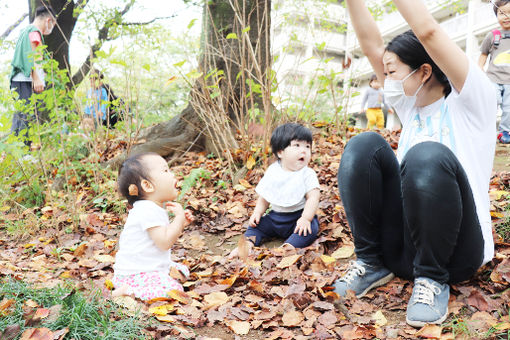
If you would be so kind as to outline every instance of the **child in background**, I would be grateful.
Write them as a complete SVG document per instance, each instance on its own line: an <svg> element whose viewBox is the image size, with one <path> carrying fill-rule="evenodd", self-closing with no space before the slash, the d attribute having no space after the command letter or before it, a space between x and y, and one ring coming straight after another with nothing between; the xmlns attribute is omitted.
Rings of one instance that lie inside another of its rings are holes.
<svg viewBox="0 0 510 340"><path fill-rule="evenodd" d="M479 58L479 66L483 69L489 55L491 56L487 71L487 75L494 84L497 91L498 103L501 107L502 113L501 120L499 124L498 139L501 143L507 144L510 143L510 54L510 0L498 0L494 2L494 10L500 25L502 31L494 30L488 33L484 39L481 46L481 54Z"/></svg>
<svg viewBox="0 0 510 340"><path fill-rule="evenodd" d="M91 87L87 93L87 105L84 109L84 122L87 126L91 125L90 121L93 120L95 128L99 125L103 125L103 123L107 118L107 111L108 95L106 89L102 85L103 75L99 71L95 70L90 73L90 83Z"/></svg>
<svg viewBox="0 0 510 340"><path fill-rule="evenodd" d="M273 133L270 142L273 154L277 156L277 161L270 165L255 190L259 195L254 211L249 221L249 227L245 234L246 238L252 242L247 242L250 251L253 245L258 246L266 239L275 237L285 239L285 243L297 248L303 248L309 246L317 237L319 225L316 213L320 196L320 188L316 173L308 165L311 158L312 134L310 130L300 124L292 123L287 123L276 128ZM239 249L235 248L228 257L232 258L239 255ZM270 204L271 211L265 214Z"/></svg>
<svg viewBox="0 0 510 340"><path fill-rule="evenodd" d="M383 91L379 82L376 75L374 73L370 79L369 84L369 88L366 90L362 99L361 107L361 111L365 112L367 120L367 128L372 129L376 125L379 129L383 129L385 125L384 115L382 109L382 105L388 108L389 113L393 113L393 111L385 101ZM368 108L365 110L365 106L368 106Z"/></svg>
<svg viewBox="0 0 510 340"><path fill-rule="evenodd" d="M119 170L118 185L120 193L127 198L129 205L133 207L130 211L119 240L119 249L116 255L114 270L113 284L116 289L112 292L112 296L132 295L143 300L148 300L158 297L166 297L167 292L174 289L183 291L182 285L169 276L170 267L175 266L186 275L190 273L184 265L172 263L170 249L180 235L184 227L190 224L194 219L190 211L184 210L180 204L172 201L178 197L177 182L166 161L160 155L153 153L137 154L129 158L124 162ZM168 210L176 216L170 224L168 215Z"/></svg>

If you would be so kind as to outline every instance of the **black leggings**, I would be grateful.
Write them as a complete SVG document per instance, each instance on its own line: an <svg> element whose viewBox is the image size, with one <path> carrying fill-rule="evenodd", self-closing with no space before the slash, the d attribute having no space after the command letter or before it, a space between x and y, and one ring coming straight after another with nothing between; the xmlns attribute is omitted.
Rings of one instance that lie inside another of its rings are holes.
<svg viewBox="0 0 510 340"><path fill-rule="evenodd" d="M440 283L454 283L469 279L483 263L484 242L471 189L464 171L456 156L444 145L434 142L425 142L417 144L408 151L400 166L390 145L377 133L365 132L351 139L347 145L341 159L338 175L339 190L354 240L357 258L369 264L385 266L398 276L409 279L416 277L428 277Z"/></svg>

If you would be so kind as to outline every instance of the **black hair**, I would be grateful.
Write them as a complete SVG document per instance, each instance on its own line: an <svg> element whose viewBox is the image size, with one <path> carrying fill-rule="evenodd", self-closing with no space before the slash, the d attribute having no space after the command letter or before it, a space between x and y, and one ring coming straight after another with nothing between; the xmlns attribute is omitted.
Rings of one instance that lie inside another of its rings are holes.
<svg viewBox="0 0 510 340"><path fill-rule="evenodd" d="M46 17L50 16L52 18L56 20L56 16L55 12L51 6L44 6L44 5L36 8L35 13L35 17Z"/></svg>
<svg viewBox="0 0 510 340"><path fill-rule="evenodd" d="M493 9L496 16L499 8L504 6L509 3L510 3L510 0L497 0L493 2Z"/></svg>
<svg viewBox="0 0 510 340"><path fill-rule="evenodd" d="M372 74L369 80L369 86L371 86L371 83L376 80L377 80L377 76L376 74Z"/></svg>
<svg viewBox="0 0 510 340"><path fill-rule="evenodd" d="M152 155L160 156L156 153L151 153L145 153L137 154L126 159L119 169L117 182L118 184L118 190L122 196L123 196L128 200L128 204L132 206L134 202L144 199L146 194L141 185L142 180L150 180L148 173L148 169L143 164L142 159L147 156ZM129 192L129 186L133 184L136 185L138 191L136 195L131 195Z"/></svg>
<svg viewBox="0 0 510 340"><path fill-rule="evenodd" d="M282 151L291 144L291 141L295 140L308 142L311 145L313 141L311 131L307 128L300 124L294 123L287 123L277 127L273 132L271 138L270 142L273 154L278 158L277 152Z"/></svg>
<svg viewBox="0 0 510 340"><path fill-rule="evenodd" d="M392 39L386 48L386 51L395 53L401 61L409 66L413 70L417 69L424 64L429 64L432 68L432 73L436 78L444 87L443 93L446 97L451 91L451 86L448 79L441 69L436 65L412 30L408 30Z"/></svg>

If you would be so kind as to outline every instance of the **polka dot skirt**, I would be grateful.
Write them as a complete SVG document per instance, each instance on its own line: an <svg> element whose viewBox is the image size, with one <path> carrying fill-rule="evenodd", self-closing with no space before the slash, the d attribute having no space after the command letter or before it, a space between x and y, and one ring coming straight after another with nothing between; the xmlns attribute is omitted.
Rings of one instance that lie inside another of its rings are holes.
<svg viewBox="0 0 510 340"><path fill-rule="evenodd" d="M167 293L171 290L177 290L184 291L182 285L176 280L172 278L167 274L162 272L142 272L137 274L127 275L114 275L112 282L115 288L119 288L125 285L129 286L127 294L132 294L136 297L142 300L149 300L158 297L167 297Z"/></svg>

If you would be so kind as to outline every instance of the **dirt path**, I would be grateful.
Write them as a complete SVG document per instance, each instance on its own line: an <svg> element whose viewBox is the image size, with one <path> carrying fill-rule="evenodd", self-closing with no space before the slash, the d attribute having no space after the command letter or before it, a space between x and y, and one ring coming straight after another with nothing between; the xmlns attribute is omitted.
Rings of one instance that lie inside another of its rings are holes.
<svg viewBox="0 0 510 340"><path fill-rule="evenodd" d="M494 161L494 166L493 170L496 172L505 171L510 171L510 144L502 144L498 143L496 146L496 151Z"/></svg>

